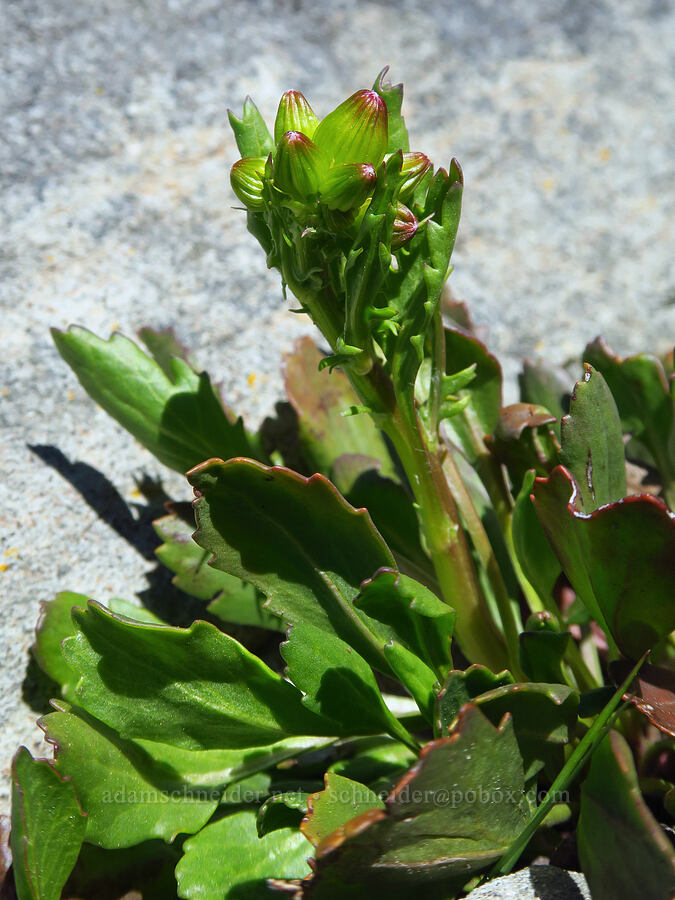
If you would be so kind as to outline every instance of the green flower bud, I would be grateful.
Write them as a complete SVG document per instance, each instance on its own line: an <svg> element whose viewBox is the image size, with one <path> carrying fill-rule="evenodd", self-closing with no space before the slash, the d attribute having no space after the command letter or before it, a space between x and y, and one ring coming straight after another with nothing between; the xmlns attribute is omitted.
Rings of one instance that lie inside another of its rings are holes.
<svg viewBox="0 0 675 900"><path fill-rule="evenodd" d="M290 131L284 134L278 142L274 160L274 178L275 186L297 200L303 202L308 201L317 195L325 170L325 165L322 155L316 145L302 132Z"/></svg>
<svg viewBox="0 0 675 900"><path fill-rule="evenodd" d="M266 161L264 157L247 157L239 160L231 167L230 178L231 186L238 199L251 211L259 211L263 209L264 205L262 197L263 179Z"/></svg>
<svg viewBox="0 0 675 900"><path fill-rule="evenodd" d="M377 179L376 171L371 164L348 163L332 167L328 172L321 185L321 203L331 210L338 210L344 212L359 206L365 201L373 188Z"/></svg>
<svg viewBox="0 0 675 900"><path fill-rule="evenodd" d="M319 121L303 94L297 91L291 90L282 95L275 120L274 133L275 142L278 143L286 132L293 131L300 132L312 139Z"/></svg>
<svg viewBox="0 0 675 900"><path fill-rule="evenodd" d="M391 245L392 250L398 250L406 243L411 240L417 231L419 225L418 221L410 209L401 203L398 203L395 217L393 225L393 231Z"/></svg>
<svg viewBox="0 0 675 900"><path fill-rule="evenodd" d="M403 202L412 197L417 187L432 166L431 160L424 154L420 152L405 152L403 155L403 161L401 171L401 185L399 191L399 197Z"/></svg>
<svg viewBox="0 0 675 900"><path fill-rule="evenodd" d="M315 143L325 155L329 162L337 165L345 163L367 163L377 168L381 163L387 150L388 138L388 117L386 104L376 92L371 90L360 90L351 96L320 122L313 136Z"/></svg>

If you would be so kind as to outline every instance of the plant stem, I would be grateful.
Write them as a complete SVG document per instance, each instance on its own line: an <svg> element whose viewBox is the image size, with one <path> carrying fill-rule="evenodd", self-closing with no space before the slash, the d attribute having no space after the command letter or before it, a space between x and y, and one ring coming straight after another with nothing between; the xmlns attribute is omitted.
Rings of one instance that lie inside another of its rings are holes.
<svg viewBox="0 0 675 900"><path fill-rule="evenodd" d="M412 385L404 398L396 395L391 380L377 364L366 374L358 374L346 366L346 371L354 388L362 401L370 410L376 425L386 433L398 454L411 486L419 511L422 525L443 598L457 613L456 634L469 661L482 663L496 672L510 666L503 637L492 618L481 590L466 537L462 529L456 504L447 482L440 459L440 450L434 451L427 446L424 432L415 408ZM284 278L290 289L307 308L312 318L334 350L341 333L340 314L335 297L324 296L327 290L318 295L293 280L292 259L283 268ZM457 472L457 484L464 485Z"/></svg>
<svg viewBox="0 0 675 900"><path fill-rule="evenodd" d="M419 510L425 536L444 599L457 612L456 633L464 652L471 661L485 664L496 672L508 665L503 638L491 616L479 585L466 537L461 527L457 508L443 471L438 454L430 451L425 442L423 431L412 400L397 397L397 407L385 430L398 453L410 482Z"/></svg>
<svg viewBox="0 0 675 900"><path fill-rule="evenodd" d="M519 660L519 636L522 626L515 612L504 581L494 550L473 502L454 460L451 449L449 448L443 459L443 467L448 484L458 507L463 524L470 537L479 560L490 582L499 612L509 655L509 667L516 680L526 680L520 669Z"/></svg>

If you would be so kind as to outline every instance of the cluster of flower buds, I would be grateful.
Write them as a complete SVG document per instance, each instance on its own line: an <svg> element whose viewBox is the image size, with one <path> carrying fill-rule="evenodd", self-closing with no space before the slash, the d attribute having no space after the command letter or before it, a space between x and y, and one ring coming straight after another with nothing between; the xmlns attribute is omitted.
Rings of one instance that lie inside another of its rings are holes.
<svg viewBox="0 0 675 900"><path fill-rule="evenodd" d="M247 156L235 163L231 171L231 185L238 198L250 212L262 212L268 203L291 201L302 205L311 216L318 206L332 212L347 214L353 219L363 210L376 185L379 168L385 160L389 141L387 104L375 90L359 90L320 121L301 92L290 90L281 99L275 120L273 148L269 156ZM414 236L419 224L413 213L403 203L410 200L432 166L430 161L423 153L405 152L402 157L392 249L398 249Z"/></svg>

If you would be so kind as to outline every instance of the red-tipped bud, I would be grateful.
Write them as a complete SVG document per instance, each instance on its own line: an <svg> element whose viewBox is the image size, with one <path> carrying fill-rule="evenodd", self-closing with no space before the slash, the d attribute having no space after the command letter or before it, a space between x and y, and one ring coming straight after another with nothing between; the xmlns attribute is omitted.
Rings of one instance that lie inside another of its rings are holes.
<svg viewBox="0 0 675 900"><path fill-rule="evenodd" d="M388 117L386 105L377 93L371 90L360 90L351 96L320 122L314 134L314 141L330 162L337 165L347 163L367 163L375 167L380 165L387 150L388 138Z"/></svg>
<svg viewBox="0 0 675 900"><path fill-rule="evenodd" d="M319 121L303 94L297 91L290 90L283 95L280 101L275 121L274 132L275 143L278 143L286 132L293 131L302 133L311 139L317 127Z"/></svg>
<svg viewBox="0 0 675 900"><path fill-rule="evenodd" d="M410 209L401 203L398 203L394 222L391 246L392 250L398 250L414 236L419 226L418 221Z"/></svg>
<svg viewBox="0 0 675 900"><path fill-rule="evenodd" d="M338 210L344 212L359 206L365 201L372 190L377 179L376 171L371 164L348 163L332 167L328 172L321 185L321 203L331 210Z"/></svg>
<svg viewBox="0 0 675 900"><path fill-rule="evenodd" d="M251 211L261 211L264 207L262 196L265 161L265 157L247 157L239 160L231 167L230 178L231 186L238 199Z"/></svg>
<svg viewBox="0 0 675 900"><path fill-rule="evenodd" d="M403 161L401 171L401 185L399 191L399 198L403 201L408 200L414 193L417 187L432 166L431 160L424 154L420 152L405 152L403 155Z"/></svg>
<svg viewBox="0 0 675 900"><path fill-rule="evenodd" d="M296 131L285 132L278 143L274 159L274 178L275 186L297 200L304 202L316 196L325 171L325 166L322 155L317 147L306 135Z"/></svg>

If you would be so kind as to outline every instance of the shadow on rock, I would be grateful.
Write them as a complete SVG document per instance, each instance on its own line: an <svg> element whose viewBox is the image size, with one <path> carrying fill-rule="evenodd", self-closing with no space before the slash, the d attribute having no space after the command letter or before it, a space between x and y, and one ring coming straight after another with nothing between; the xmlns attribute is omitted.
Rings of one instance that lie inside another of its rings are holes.
<svg viewBox="0 0 675 900"><path fill-rule="evenodd" d="M137 518L132 514L132 510L113 485L103 474L87 463L70 461L58 448L48 445L28 445L29 449L46 464L55 470L76 489L97 515L146 559L153 560L155 548L159 542L152 527L152 521L163 512L163 504L169 499L160 483L146 477L137 487L149 502L145 504L133 504L139 513Z"/></svg>

